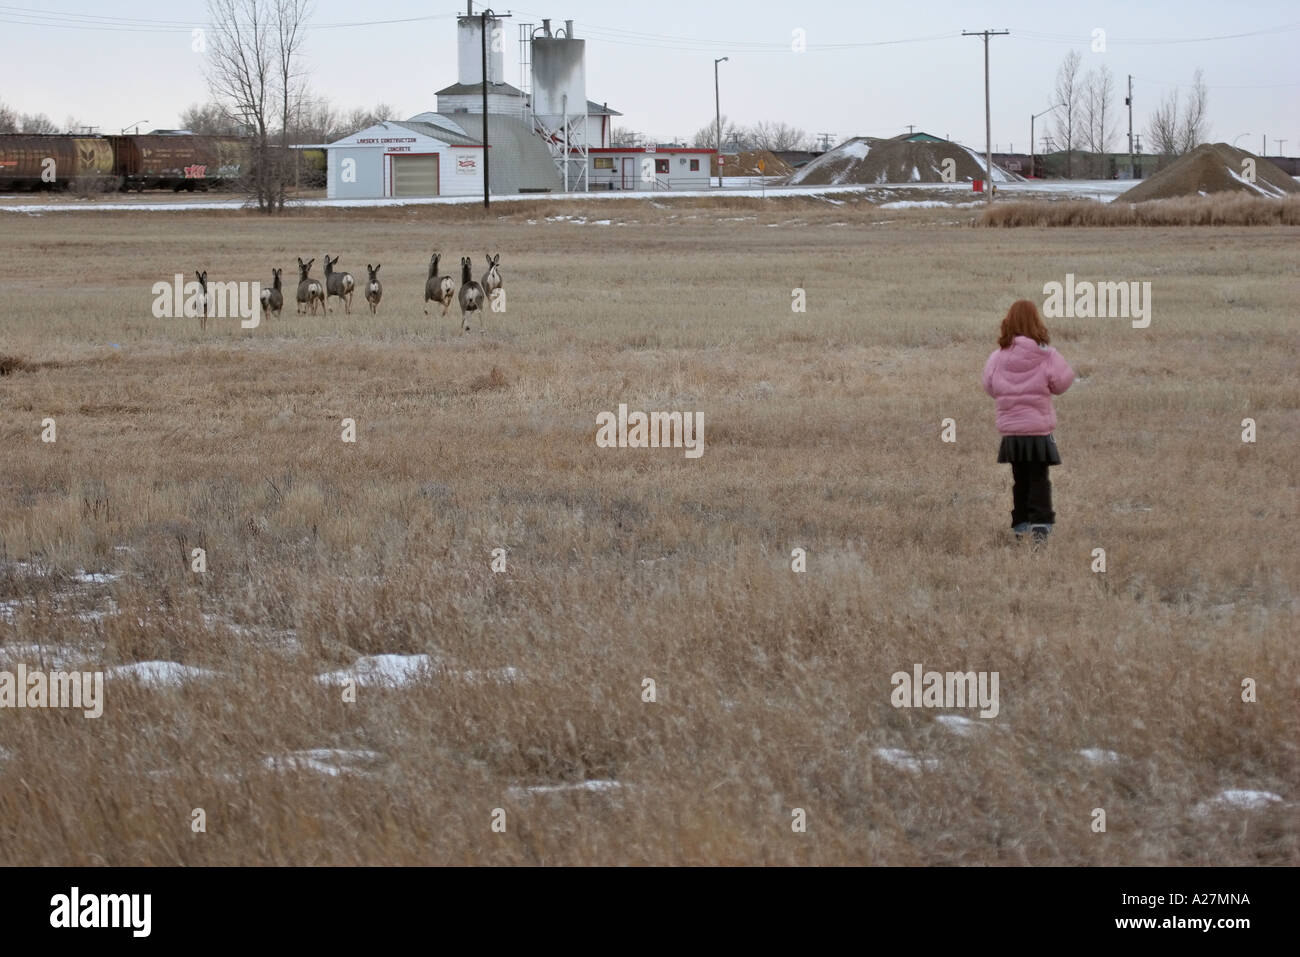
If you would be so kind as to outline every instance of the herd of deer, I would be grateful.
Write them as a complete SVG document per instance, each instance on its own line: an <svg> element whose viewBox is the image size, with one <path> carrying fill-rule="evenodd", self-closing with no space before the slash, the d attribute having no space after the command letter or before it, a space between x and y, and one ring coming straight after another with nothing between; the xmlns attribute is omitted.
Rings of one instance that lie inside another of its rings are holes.
<svg viewBox="0 0 1300 957"><path fill-rule="evenodd" d="M471 258L461 258L461 283L458 295L451 275L439 275L440 254L435 252L431 258L424 292L425 314L429 313L429 303L441 304L444 318L455 296L459 301L463 331L470 331L470 314L477 313L481 316L497 291L504 287L499 267L500 255L487 255L488 268L479 282L473 279ZM318 306L328 310L328 299L335 296L344 304L346 313L350 314L351 299L356 285L350 272L334 270L340 257L324 256L325 284L309 276L315 258L305 262L298 257L299 282L296 290L297 310L300 315L306 311L315 316ZM283 308L282 269L272 268L273 278L271 287L261 291L260 301L264 319L279 317ZM374 315L384 293L378 275L381 264L367 265L368 276L363 295ZM207 298L207 273L195 271L206 302ZM206 327L206 309L202 326Z"/></svg>

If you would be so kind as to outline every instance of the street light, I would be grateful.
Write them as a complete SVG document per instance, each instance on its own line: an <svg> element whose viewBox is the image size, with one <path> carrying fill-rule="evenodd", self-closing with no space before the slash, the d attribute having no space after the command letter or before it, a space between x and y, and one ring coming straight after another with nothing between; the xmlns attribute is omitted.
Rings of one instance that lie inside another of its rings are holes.
<svg viewBox="0 0 1300 957"><path fill-rule="evenodd" d="M149 122L146 118L141 120L127 125L128 126L123 127L121 131L124 136L127 128L136 127L136 132L138 135L138 128L140 124Z"/></svg>
<svg viewBox="0 0 1300 957"><path fill-rule="evenodd" d="M716 131L716 158L718 166L718 187L722 187L722 172L720 109L720 95L719 90L718 67L721 62L727 62L730 57L722 57L714 60L715 68L715 109Z"/></svg>
<svg viewBox="0 0 1300 957"><path fill-rule="evenodd" d="M1241 137L1250 135L1250 133L1242 133L1235 137L1232 144L1235 149L1236 147L1236 143Z"/></svg>
<svg viewBox="0 0 1300 957"><path fill-rule="evenodd" d="M1037 118L1051 112L1063 105L1059 103L1037 114L1031 114L1031 132L1030 143L1031 147L1030 160L1030 177L1034 178L1035 174L1034 149L1034 123Z"/></svg>

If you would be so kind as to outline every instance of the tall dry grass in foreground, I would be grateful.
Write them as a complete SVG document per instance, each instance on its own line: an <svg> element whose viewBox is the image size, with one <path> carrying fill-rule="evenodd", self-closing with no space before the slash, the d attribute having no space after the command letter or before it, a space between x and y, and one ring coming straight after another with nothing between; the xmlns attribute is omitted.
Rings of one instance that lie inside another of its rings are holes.
<svg viewBox="0 0 1300 957"><path fill-rule="evenodd" d="M0 668L171 661L204 671L175 688L110 677L102 719L55 711L0 711L0 863L660 863L1275 864L1298 862L1297 429L1293 232L1283 229L1091 233L944 229L923 213L891 228L814 205L748 212L627 208L604 227L527 216L442 222L439 211L261 220L235 215L37 217L0 235L6 308L0 352L25 362L0 379ZM1055 320L1052 333L1081 378L1058 405L1064 466L1053 474L1060 524L1040 552L1008 541L1009 474L994 462L993 408L977 381L1006 304L1069 272L1092 279L1153 279L1154 321ZM328 248L351 270L382 260L386 295L379 315L286 317L254 330L150 316L150 283L205 266L215 278L257 278ZM470 336L420 311L425 263L435 247L445 259L501 251L509 311ZM890 675L912 668L999 671L1000 714L892 708ZM595 415L618 407L702 412L706 453L595 448ZM317 677L353 668L363 656L424 654L430 668L404 687L360 687L354 704ZM1270 791L1283 799L1252 810L1221 802L1228 789ZM791 313L792 287L807 289L808 314ZM339 441L343 417L357 421L356 445ZM57 420L57 443L38 440L43 418ZM794 547L808 549L807 573L790 571ZM940 443L940 421L956 420L957 443ZM207 573L189 571L192 549L206 549ZM1246 416L1259 423L1255 445L1239 439ZM1244 677L1258 682L1258 703L1241 702ZM791 832L792 809L807 811L808 833ZM1106 549L1107 573L1092 573L1093 548ZM207 833L191 832L193 809L206 810ZM1093 808L1107 811L1106 833L1091 831ZM507 549L506 572L489 569L495 548ZM506 810L506 833L491 832L493 809Z"/></svg>
<svg viewBox="0 0 1300 957"><path fill-rule="evenodd" d="M1105 204L1089 201L1004 201L989 206L977 220L979 225L998 227L1042 226L1091 227L1146 226L1300 226L1300 195L1274 199L1242 194L1217 193L1212 195L1130 203L1117 200Z"/></svg>

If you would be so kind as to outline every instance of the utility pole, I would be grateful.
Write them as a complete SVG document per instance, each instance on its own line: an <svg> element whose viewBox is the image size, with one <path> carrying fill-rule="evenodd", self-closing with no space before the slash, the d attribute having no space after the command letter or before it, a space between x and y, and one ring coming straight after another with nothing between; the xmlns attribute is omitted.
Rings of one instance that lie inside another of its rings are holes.
<svg viewBox="0 0 1300 957"><path fill-rule="evenodd" d="M1134 139L1132 123L1132 82L1133 78L1131 74L1128 77L1128 94L1124 102L1128 109L1128 138L1130 166L1130 178L1136 179L1136 171L1134 163Z"/></svg>
<svg viewBox="0 0 1300 957"><path fill-rule="evenodd" d="M983 31L962 31L962 36L982 36L984 43L986 119L986 174L988 178L985 184L986 204L991 204L993 187L993 172L991 138L991 122L989 80L989 37L999 35L1009 35L1009 30L995 31L987 29Z"/></svg>
<svg viewBox="0 0 1300 957"><path fill-rule="evenodd" d="M1260 155L1261 157L1266 156L1266 134L1262 134L1262 146Z"/></svg>
<svg viewBox="0 0 1300 957"><path fill-rule="evenodd" d="M718 185L721 189L723 175L721 145L720 104L719 69L719 63L728 61L730 57L722 57L714 60L715 68L715 107L716 159L718 166Z"/></svg>
<svg viewBox="0 0 1300 957"><path fill-rule="evenodd" d="M1284 157L1285 155L1283 148L1286 141L1288 140L1284 138L1280 138L1275 140L1278 145L1278 155Z"/></svg>
<svg viewBox="0 0 1300 957"><path fill-rule="evenodd" d="M512 17L510 13L496 16L490 8L485 8L480 12L482 49L482 106L483 114L482 121L484 192L484 209L490 208L490 172L488 120L488 20L495 20L499 17ZM468 0L468 9L472 16L472 0ZM569 157L565 155L565 161L567 166Z"/></svg>
<svg viewBox="0 0 1300 957"><path fill-rule="evenodd" d="M1034 152L1034 124L1037 118L1051 112L1059 107L1062 104L1057 104L1037 114L1031 114L1030 159L1030 168L1029 175L1032 179L1036 177L1036 168ZM1046 144L1046 136L1044 139Z"/></svg>

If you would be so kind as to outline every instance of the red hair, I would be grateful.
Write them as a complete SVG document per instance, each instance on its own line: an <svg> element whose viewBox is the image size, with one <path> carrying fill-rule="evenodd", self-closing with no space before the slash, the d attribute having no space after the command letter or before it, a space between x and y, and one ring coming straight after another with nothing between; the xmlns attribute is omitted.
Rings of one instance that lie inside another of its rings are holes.
<svg viewBox="0 0 1300 957"><path fill-rule="evenodd" d="M1002 321L998 341L999 348L1009 348L1016 336L1024 336L1032 339L1040 345L1048 345L1050 338L1037 306L1032 300L1020 299L1013 303Z"/></svg>

